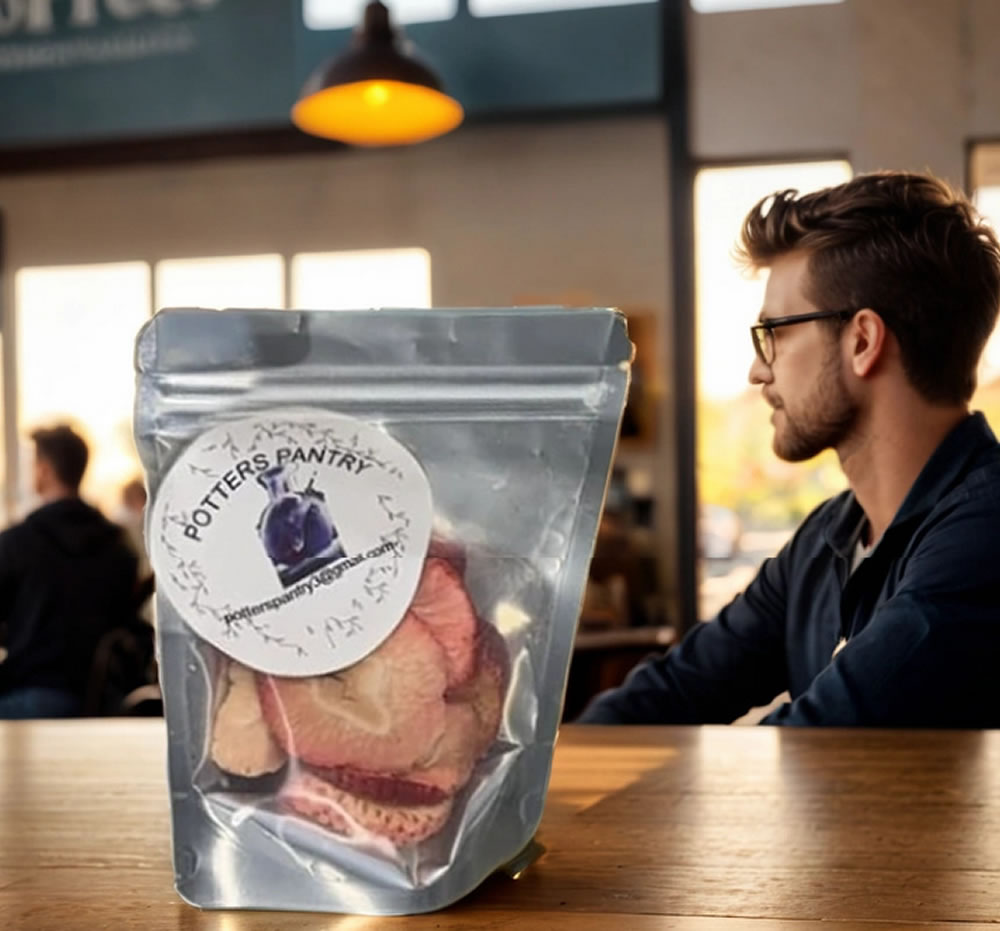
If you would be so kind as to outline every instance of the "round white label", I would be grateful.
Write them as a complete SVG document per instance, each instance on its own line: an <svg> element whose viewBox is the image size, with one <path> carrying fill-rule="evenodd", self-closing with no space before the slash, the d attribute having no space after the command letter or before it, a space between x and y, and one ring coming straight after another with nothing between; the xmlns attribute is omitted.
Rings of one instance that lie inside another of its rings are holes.
<svg viewBox="0 0 1000 931"><path fill-rule="evenodd" d="M154 501L148 527L150 554L158 586L196 633L233 658L256 670L279 675L302 676L328 673L359 661L388 637L404 615L417 588L430 536L433 513L429 486L421 467L409 451L378 427L351 418L315 411L275 411L213 428L196 438L171 467Z"/></svg>

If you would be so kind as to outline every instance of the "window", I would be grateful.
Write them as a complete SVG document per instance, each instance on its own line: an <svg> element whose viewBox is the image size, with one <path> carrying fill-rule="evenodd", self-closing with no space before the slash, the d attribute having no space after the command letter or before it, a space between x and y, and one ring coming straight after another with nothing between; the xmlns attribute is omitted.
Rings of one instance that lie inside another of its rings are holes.
<svg viewBox="0 0 1000 931"><path fill-rule="evenodd" d="M25 439L32 428L67 421L82 433L90 446L91 458L81 493L111 517L119 511L122 486L141 471L132 436L134 389L134 342L139 329L149 318L155 295L156 307L284 308L286 266L281 254L173 259L157 262L154 275L146 262L21 268L15 274L15 305L18 346L18 430ZM295 306L308 309L337 309L388 306L416 308L431 306L430 254L422 248L299 254L291 262L291 282ZM33 448L26 438L18 452L20 487L14 491L19 517L35 506L32 484Z"/></svg>
<svg viewBox="0 0 1000 931"><path fill-rule="evenodd" d="M695 184L695 226L698 390L696 409L698 442L697 457L699 496L700 618L709 619L751 580L761 562L780 548L803 517L823 499L843 488L844 479L831 451L803 465L782 462L772 453L769 410L747 378L753 352L748 329L760 310L766 277L751 278L737 266L731 256L744 216L759 199L784 187L807 191L848 180L852 174L846 161L709 168L698 172Z"/></svg>
<svg viewBox="0 0 1000 931"><path fill-rule="evenodd" d="M632 5L656 2L656 0L469 0L469 10L473 15L483 17L538 13L575 9Z"/></svg>
<svg viewBox="0 0 1000 931"><path fill-rule="evenodd" d="M1000 143L975 145L972 158L972 176L973 200L986 219L1000 236ZM978 387L970 407L983 411L994 431L1000 433L1000 325L998 325L985 347L978 373Z"/></svg>
<svg viewBox="0 0 1000 931"><path fill-rule="evenodd" d="M303 0L303 19L307 28L313 30L326 30L354 28L362 21L367 0ZM391 0L388 4L391 19L394 23L403 25L413 23L448 20L453 18L457 11L457 0Z"/></svg>
<svg viewBox="0 0 1000 931"><path fill-rule="evenodd" d="M133 348L137 331L149 319L151 303L149 266L141 261L117 264L23 268L15 275L15 300L18 347L18 416L22 436L37 426L68 421L81 431L90 446L91 456L82 491L111 515L117 508L122 485L136 475L140 468L132 439L132 410L134 394ZM20 514L32 505L33 448L27 441L20 452Z"/></svg>
<svg viewBox="0 0 1000 931"><path fill-rule="evenodd" d="M291 274L293 307L303 309L360 309L378 307L422 308L431 306L431 273L429 253L423 249L376 250L299 254L292 259Z"/></svg>
<svg viewBox="0 0 1000 931"><path fill-rule="evenodd" d="M247 308L264 308L281 309L285 307L284 284L284 260L279 254L265 255L165 260L156 264L155 297L157 309L166 307Z"/></svg>

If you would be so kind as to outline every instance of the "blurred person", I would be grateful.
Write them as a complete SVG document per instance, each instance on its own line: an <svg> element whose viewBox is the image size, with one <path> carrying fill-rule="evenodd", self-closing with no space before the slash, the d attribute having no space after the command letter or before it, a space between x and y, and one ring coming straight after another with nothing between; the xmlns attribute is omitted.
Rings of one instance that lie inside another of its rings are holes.
<svg viewBox="0 0 1000 931"><path fill-rule="evenodd" d="M138 559L138 576L135 602L138 616L147 623L153 624L151 597L155 587L154 578L144 540L144 523L147 498L145 487L141 479L133 478L122 487L120 506L116 515L116 522L123 528L128 543Z"/></svg>
<svg viewBox="0 0 1000 931"><path fill-rule="evenodd" d="M123 531L79 498L79 488L90 455L85 441L67 425L33 431L34 455L33 476L35 490L42 504L22 522L0 533L0 625L5 631L6 657L0 665L0 718L70 717L81 713L96 646L106 631L129 622L133 612L138 560L125 541Z"/></svg>
<svg viewBox="0 0 1000 931"><path fill-rule="evenodd" d="M144 485L141 479L133 478L122 486L120 507L117 516L117 522L122 526L140 561L140 576L150 566L146 552L143 534L144 517L147 497Z"/></svg>
<svg viewBox="0 0 1000 931"><path fill-rule="evenodd" d="M833 448L850 489L815 508L776 557L765 562L748 588L711 621L694 628L676 648L635 668L621 687L599 695L581 716L584 723L727 723L787 692L791 698L762 719L776 725L1000 727L1000 446L981 413L969 413L978 361L997 320L1000 297L1000 247L994 234L963 197L930 175L888 172L865 175L815 194L784 190L758 203L744 221L740 251L748 266L770 270L759 322L750 329L755 353L748 377L772 409L773 450L784 461L802 461Z"/></svg>

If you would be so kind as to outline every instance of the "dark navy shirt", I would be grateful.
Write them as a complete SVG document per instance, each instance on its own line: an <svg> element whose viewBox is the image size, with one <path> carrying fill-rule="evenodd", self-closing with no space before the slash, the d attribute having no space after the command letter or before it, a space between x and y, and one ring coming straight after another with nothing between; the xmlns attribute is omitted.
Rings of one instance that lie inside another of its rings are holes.
<svg viewBox="0 0 1000 931"><path fill-rule="evenodd" d="M1000 727L1000 446L981 413L973 414L957 426L931 456L874 551L851 573L852 557L867 520L851 491L820 504L775 558L767 560L750 586L710 622L696 626L675 649L634 669L622 686L597 697L580 718L584 723L727 723L787 690L792 699L767 716L762 723L796 725L967 727ZM833 656L841 637L847 643Z"/></svg>

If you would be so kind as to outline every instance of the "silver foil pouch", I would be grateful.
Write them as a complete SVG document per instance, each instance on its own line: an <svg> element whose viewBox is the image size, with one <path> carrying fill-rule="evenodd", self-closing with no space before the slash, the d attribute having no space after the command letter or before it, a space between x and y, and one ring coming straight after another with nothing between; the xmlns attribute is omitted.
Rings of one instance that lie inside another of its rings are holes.
<svg viewBox="0 0 1000 931"><path fill-rule="evenodd" d="M183 899L200 907L311 910L366 914L408 914L438 909L460 898L529 845L542 814L577 620L627 389L631 351L622 314L611 310L472 309L333 312L167 310L157 314L138 337L135 433L150 493L145 532L157 581L156 610L160 669L169 739L169 770L176 886Z"/></svg>

